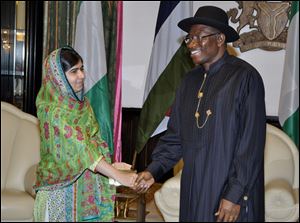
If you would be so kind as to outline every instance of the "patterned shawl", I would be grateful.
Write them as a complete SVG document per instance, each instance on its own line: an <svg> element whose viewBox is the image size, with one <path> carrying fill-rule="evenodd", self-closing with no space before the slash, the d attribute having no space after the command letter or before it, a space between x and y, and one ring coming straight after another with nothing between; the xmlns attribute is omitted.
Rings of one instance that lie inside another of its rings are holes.
<svg viewBox="0 0 300 223"><path fill-rule="evenodd" d="M101 197L101 199L108 199L112 202L115 187L109 186L107 178L99 174L94 173L88 169L92 166L103 156L109 164L111 160L107 143L101 139L99 127L87 98L85 98L81 101L77 99L62 69L60 58L61 49L57 49L50 54L45 60L43 70L43 79L42 86L38 94L36 102L37 110L37 115L40 122L41 140L41 145L40 152L41 160L38 165L37 172L37 180L34 188L37 190L53 190L71 185L75 182L85 184L81 187L83 191L79 194L84 197L85 193L90 195L94 189L87 186L95 184L94 186L101 187L102 192L106 194L105 198ZM91 191L86 192L87 188Z"/></svg>

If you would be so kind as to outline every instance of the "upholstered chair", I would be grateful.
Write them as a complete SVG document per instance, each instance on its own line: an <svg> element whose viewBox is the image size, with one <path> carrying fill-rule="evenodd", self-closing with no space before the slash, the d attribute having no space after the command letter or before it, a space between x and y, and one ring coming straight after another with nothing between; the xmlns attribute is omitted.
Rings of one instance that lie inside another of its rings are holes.
<svg viewBox="0 0 300 223"><path fill-rule="evenodd" d="M35 193L32 187L35 182L35 168L40 159L40 136L37 118L29 114L23 112L15 106L5 102L1 102L1 221L12 221L16 222L21 221L33 221L33 209Z"/></svg>
<svg viewBox="0 0 300 223"><path fill-rule="evenodd" d="M267 132L265 152L265 220L269 222L294 222L298 220L299 216L299 151L291 139L281 130L271 125L267 125Z"/></svg>

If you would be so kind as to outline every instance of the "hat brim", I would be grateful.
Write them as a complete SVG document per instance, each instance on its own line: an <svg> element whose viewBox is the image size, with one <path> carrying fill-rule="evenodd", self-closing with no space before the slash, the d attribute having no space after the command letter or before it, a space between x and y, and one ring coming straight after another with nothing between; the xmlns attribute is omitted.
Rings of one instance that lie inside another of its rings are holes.
<svg viewBox="0 0 300 223"><path fill-rule="evenodd" d="M223 33L226 37L226 42L233 42L239 39L240 37L238 33L230 26L228 25L224 25L223 23L219 23L214 20L209 19L205 18L197 18L192 17L184 19L178 23L178 27L188 33L189 32L192 25L201 24L213 27L217 29Z"/></svg>

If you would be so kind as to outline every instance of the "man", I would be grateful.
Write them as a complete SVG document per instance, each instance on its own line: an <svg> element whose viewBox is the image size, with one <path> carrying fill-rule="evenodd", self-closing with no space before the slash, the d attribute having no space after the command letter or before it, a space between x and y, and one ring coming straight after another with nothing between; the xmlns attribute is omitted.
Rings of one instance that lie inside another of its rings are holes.
<svg viewBox="0 0 300 223"><path fill-rule="evenodd" d="M152 161L145 171L139 173L136 183L136 191L144 192L160 177L169 170L182 158L184 162L181 180L180 203L180 221L264 221L264 150L266 130L264 91L263 82L258 72L248 63L227 53L226 48L226 43L236 41L239 37L238 33L228 25L228 17L222 9L211 6L205 6L199 8L194 16L183 20L178 23L179 27L189 34L184 38L196 67L188 73L177 91L166 133L160 140L152 155Z"/></svg>

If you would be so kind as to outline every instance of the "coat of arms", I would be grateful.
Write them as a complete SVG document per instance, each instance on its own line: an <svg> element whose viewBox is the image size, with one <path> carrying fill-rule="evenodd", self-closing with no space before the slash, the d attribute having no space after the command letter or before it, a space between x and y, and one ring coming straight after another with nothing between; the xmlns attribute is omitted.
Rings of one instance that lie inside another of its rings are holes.
<svg viewBox="0 0 300 223"><path fill-rule="evenodd" d="M238 18L237 15L239 10L235 8L230 9L227 13L229 18L234 23L240 22L237 28L237 31L240 35L240 39L232 43L234 47L239 47L242 53L243 52L256 48L260 48L264 50L274 51L279 50L285 48L287 36L288 24L288 15L290 8L290 2L288 1L277 2L257 1L237 1L239 5L238 8L243 10L242 11ZM249 24L250 32L240 33L241 29L247 25Z"/></svg>

